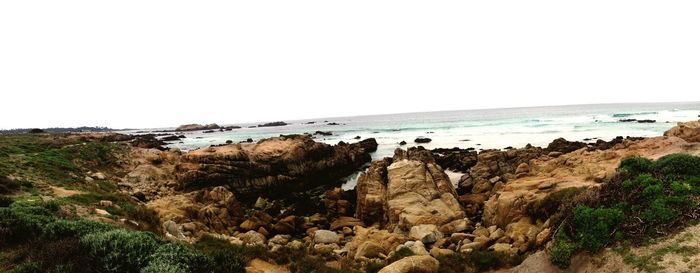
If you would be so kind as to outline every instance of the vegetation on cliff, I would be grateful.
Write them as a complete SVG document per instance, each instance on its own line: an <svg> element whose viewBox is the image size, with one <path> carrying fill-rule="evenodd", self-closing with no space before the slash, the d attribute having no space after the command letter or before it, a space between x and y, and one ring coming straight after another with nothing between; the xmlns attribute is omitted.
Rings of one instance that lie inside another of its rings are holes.
<svg viewBox="0 0 700 273"><path fill-rule="evenodd" d="M599 189L579 194L570 205L562 224L556 235L551 253L552 262L561 267L568 267L572 255L579 251L594 253L616 242L639 244L650 238L666 235L681 228L698 217L699 210L698 203L700 199L700 157L683 154L672 154L653 161L639 157L630 157L621 162L617 175Z"/></svg>

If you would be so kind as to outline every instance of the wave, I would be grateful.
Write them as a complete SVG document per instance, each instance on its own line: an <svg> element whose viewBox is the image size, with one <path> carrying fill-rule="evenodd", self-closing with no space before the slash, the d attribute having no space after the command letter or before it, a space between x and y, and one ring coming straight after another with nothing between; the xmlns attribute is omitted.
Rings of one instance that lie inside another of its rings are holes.
<svg viewBox="0 0 700 273"><path fill-rule="evenodd" d="M658 114L658 112L652 111L648 112L644 112L628 113L614 113L613 112L612 117L617 118L627 117L637 115L645 115L654 114Z"/></svg>

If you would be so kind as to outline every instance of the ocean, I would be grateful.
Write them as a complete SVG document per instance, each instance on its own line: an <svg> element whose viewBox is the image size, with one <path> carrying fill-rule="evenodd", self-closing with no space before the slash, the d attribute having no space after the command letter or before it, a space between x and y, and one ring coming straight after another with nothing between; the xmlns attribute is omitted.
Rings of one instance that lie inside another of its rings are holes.
<svg viewBox="0 0 700 273"><path fill-rule="evenodd" d="M358 141L355 137L366 138L375 138L379 145L378 150L372 155L374 159L393 155L394 149L421 145L428 149L437 148L450 148L501 149L509 146L517 148L530 144L537 146L545 146L554 139L563 137L569 140L600 139L609 140L617 136L637 136L642 137L659 136L678 122L700 119L700 102L684 102L680 103L609 104L536 107L478 110L450 111L328 118L301 120L283 120L290 125L275 127L263 127L247 128L262 123L234 124L243 128L221 132L205 133L201 131L191 132L181 132L187 137L178 142L170 144L169 147L189 150L224 143L228 140L239 142L252 138L254 141L283 134L313 134L317 131L330 132L332 136L315 135L316 140L330 144L336 144L340 141L352 143ZM620 122L624 119L655 120L655 123ZM419 137L426 137L433 140L429 143L418 144L413 141ZM406 146L398 145L402 141L406 141ZM152 130L172 129L174 128L160 128ZM340 125L327 125L335 122Z"/></svg>

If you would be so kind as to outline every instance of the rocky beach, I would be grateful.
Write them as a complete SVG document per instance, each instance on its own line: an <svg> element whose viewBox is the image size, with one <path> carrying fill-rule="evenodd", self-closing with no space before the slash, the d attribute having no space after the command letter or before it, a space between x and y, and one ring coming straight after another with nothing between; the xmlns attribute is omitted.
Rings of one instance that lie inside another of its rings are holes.
<svg viewBox="0 0 700 273"><path fill-rule="evenodd" d="M2 136L5 147L27 142L47 149L72 150L67 159L74 168L54 171L64 172L59 180L15 149L3 150L3 197L2 220L3 252L22 256L11 238L19 234L10 223L22 222L16 208L52 203L59 220L86 219L122 229L149 231L161 237L165 244L183 244L197 247L213 244L257 250L240 259L242 272L476 272L491 270L521 272L584 272L596 266L592 260L595 254L571 253L575 262L570 267L553 265L552 251L559 247L553 238L567 222L573 202L592 204L603 201L576 201L579 196L593 196L624 174L618 168L625 159L636 158L659 161L678 154L700 155L700 121L679 124L658 137L625 137L585 142L557 139L542 148L530 145L516 148L475 150L455 148L427 149L421 146L395 149L393 156L372 160L371 154L377 150L377 140L369 138L331 145L316 141L310 135L293 135L274 137L251 142L214 145L185 152L167 147L155 135L129 135L110 133L53 134L47 133ZM359 171L356 187L350 191L341 188L345 178ZM664 237L681 232L688 221L683 220L664 232ZM634 264L616 263L621 272L637 272ZM691 269L694 262L700 262L700 254L693 254L685 264ZM455 184L446 171L464 173ZM82 159L76 156L93 149L98 151ZM5 269L16 268L12 261L0 264ZM195 272L185 263L185 272ZM699 167L691 164L683 168Z"/></svg>

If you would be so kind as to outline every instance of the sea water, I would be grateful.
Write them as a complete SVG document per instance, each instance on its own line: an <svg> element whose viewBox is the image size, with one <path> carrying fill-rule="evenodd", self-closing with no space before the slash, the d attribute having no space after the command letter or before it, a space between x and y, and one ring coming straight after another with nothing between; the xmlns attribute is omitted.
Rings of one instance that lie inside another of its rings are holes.
<svg viewBox="0 0 700 273"><path fill-rule="evenodd" d="M573 141L581 141L585 139L600 139L609 140L617 136L630 136L645 137L658 136L679 122L700 119L700 101L679 103L614 104L557 106L478 110L452 111L312 119L306 120L284 120L290 125L275 127L263 127L247 128L261 123L243 124L233 124L243 127L229 131L208 133L199 132L181 132L187 137L175 143L170 143L169 147L190 150L224 143L228 140L240 142L250 138L256 141L261 139L280 135L309 133L313 135L316 131L331 132L330 136L315 135L315 140L330 144L336 144L341 141L349 143L357 142L357 135L362 139L375 138L379 144L377 152L372 154L373 160L392 155L395 149L421 145L428 149L437 148L450 148L501 149L509 146L517 148L530 144L537 146L545 146L554 139L561 137ZM655 120L655 123L621 122L622 119ZM433 140L429 143L418 144L413 141L419 137L426 137ZM407 145L400 145L400 141L405 141ZM333 122L340 125L327 125Z"/></svg>

